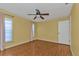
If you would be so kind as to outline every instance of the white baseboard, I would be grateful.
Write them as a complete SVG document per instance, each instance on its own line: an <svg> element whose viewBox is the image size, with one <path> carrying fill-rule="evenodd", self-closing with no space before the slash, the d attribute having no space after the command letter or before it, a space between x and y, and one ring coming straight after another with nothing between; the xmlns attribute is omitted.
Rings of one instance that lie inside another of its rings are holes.
<svg viewBox="0 0 79 59"><path fill-rule="evenodd" d="M5 50L1 47L3 46L0 46L0 51L1 51Z"/></svg>
<svg viewBox="0 0 79 59"><path fill-rule="evenodd" d="M27 41L16 44L6 47L3 49L2 50L14 47L22 44L27 43L31 41L34 41L32 40L28 41ZM40 39L33 39L36 40L42 40ZM50 40L44 40L47 41L51 42ZM59 42L54 42L56 43L57 43ZM53 42L55 41L52 41Z"/></svg>
<svg viewBox="0 0 79 59"><path fill-rule="evenodd" d="M5 49L0 48L0 51L3 51Z"/></svg>
<svg viewBox="0 0 79 59"><path fill-rule="evenodd" d="M3 51L5 49L11 48L22 44L27 43L31 41L34 41L32 40L28 40L30 41L26 41L15 44L8 46L3 49L0 50Z"/></svg>
<svg viewBox="0 0 79 59"><path fill-rule="evenodd" d="M45 39L41 38L43 39L39 38L36 38L36 40L41 40L51 42L59 43L58 42Z"/></svg>
<svg viewBox="0 0 79 59"><path fill-rule="evenodd" d="M6 49L11 48L22 44L30 42L31 41L27 41L23 42L16 44L3 48Z"/></svg>
<svg viewBox="0 0 79 59"><path fill-rule="evenodd" d="M70 49L71 51L73 57L74 55L74 54L70 45Z"/></svg>
<svg viewBox="0 0 79 59"><path fill-rule="evenodd" d="M43 39L39 38L36 38L36 40L42 40L46 41L51 42L62 44L63 44L65 43L60 43L57 41L52 41L47 39L41 38ZM71 44L64 44L66 45L70 45Z"/></svg>

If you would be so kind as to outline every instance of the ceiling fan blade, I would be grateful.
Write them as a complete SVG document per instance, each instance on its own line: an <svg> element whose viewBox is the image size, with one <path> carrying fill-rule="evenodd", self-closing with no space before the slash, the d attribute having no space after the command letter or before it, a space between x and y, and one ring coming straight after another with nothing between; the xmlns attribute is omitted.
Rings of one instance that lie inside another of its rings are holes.
<svg viewBox="0 0 79 59"><path fill-rule="evenodd" d="M36 15L39 15L40 13L41 12L37 9L35 9L36 11Z"/></svg>
<svg viewBox="0 0 79 59"><path fill-rule="evenodd" d="M43 14L39 14L42 15L49 15L49 13L41 13Z"/></svg>
<svg viewBox="0 0 79 59"><path fill-rule="evenodd" d="M36 15L34 18L34 21L37 17Z"/></svg>
<svg viewBox="0 0 79 59"><path fill-rule="evenodd" d="M35 14L27 14L30 15L37 15Z"/></svg>
<svg viewBox="0 0 79 59"><path fill-rule="evenodd" d="M36 11L40 13L39 9L35 9Z"/></svg>
<svg viewBox="0 0 79 59"><path fill-rule="evenodd" d="M40 15L40 18L43 19L45 18Z"/></svg>

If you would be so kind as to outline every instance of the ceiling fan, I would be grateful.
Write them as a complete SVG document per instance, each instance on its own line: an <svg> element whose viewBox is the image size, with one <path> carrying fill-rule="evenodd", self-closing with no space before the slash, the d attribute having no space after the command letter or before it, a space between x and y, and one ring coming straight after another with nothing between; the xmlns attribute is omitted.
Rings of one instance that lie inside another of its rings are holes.
<svg viewBox="0 0 79 59"><path fill-rule="evenodd" d="M42 13L38 10L40 9L35 9L36 13L34 14L27 14L30 15L35 15L34 19L33 17L34 21L37 17L37 15L39 15L41 19L45 19L43 16L47 15L48 17L49 13Z"/></svg>

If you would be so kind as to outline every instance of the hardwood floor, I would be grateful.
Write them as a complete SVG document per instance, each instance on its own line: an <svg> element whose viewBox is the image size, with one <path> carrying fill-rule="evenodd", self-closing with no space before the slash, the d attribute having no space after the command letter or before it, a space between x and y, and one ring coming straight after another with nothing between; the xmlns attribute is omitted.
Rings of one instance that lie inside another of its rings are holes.
<svg viewBox="0 0 79 59"><path fill-rule="evenodd" d="M55 43L44 41L39 40L36 40L32 41L28 43L23 44L18 46L7 49L1 52L0 50L0 55L5 56L68 56L72 55L70 50L70 46L61 44Z"/></svg>

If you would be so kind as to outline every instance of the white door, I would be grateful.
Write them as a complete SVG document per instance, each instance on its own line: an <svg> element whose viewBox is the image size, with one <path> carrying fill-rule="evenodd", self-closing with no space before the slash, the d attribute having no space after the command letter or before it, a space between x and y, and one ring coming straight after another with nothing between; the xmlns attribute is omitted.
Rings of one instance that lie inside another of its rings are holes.
<svg viewBox="0 0 79 59"><path fill-rule="evenodd" d="M71 34L69 33L71 33L70 30L71 26L70 28L70 21L68 20L64 20L66 21L60 21L58 24L58 39L59 43L64 44L70 45Z"/></svg>

